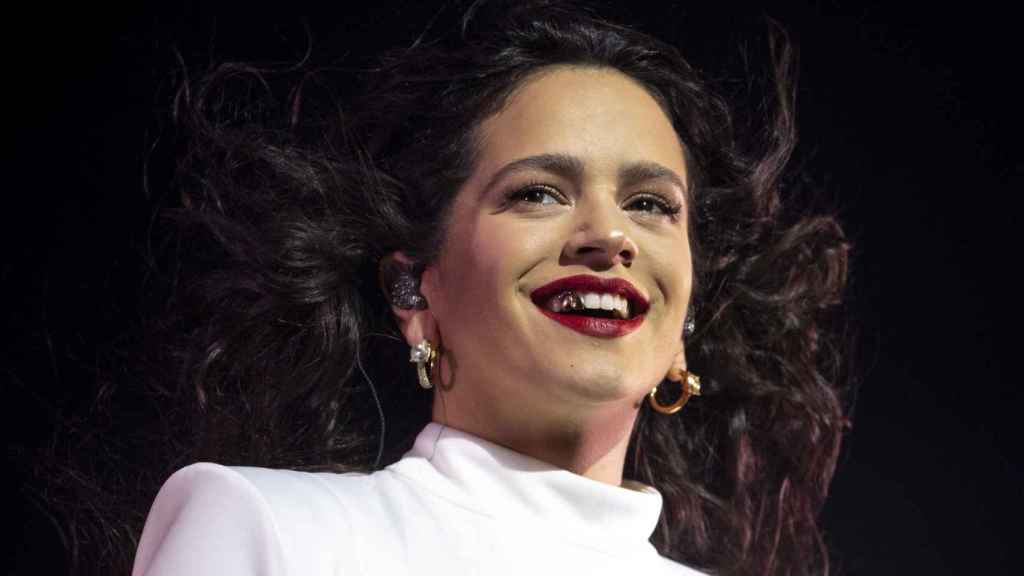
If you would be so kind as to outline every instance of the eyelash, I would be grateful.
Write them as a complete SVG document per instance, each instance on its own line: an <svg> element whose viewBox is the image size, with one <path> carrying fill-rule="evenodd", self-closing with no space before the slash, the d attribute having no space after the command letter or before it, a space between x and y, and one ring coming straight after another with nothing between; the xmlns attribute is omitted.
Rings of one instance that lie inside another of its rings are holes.
<svg viewBox="0 0 1024 576"><path fill-rule="evenodd" d="M566 203L564 197L555 189L546 185L536 183L532 183L513 190L506 196L506 204L511 204L526 201L526 196L532 192L540 192L545 193L554 198L559 203ZM539 204L539 202L530 202L532 203Z"/></svg>
<svg viewBox="0 0 1024 576"><path fill-rule="evenodd" d="M682 207L680 204L670 201L659 195L653 194L641 194L630 199L634 202L644 200L652 202L661 210L661 214L667 216L671 217L674 219L680 214Z"/></svg>
<svg viewBox="0 0 1024 576"><path fill-rule="evenodd" d="M532 183L513 190L506 196L505 203L509 205L526 201L527 195L533 192L542 192L556 199L558 203L567 203L563 195L554 188L544 184ZM676 220L682 209L681 204L668 200L660 195L647 193L638 195L630 199L632 204L638 201L648 201L654 203L661 212L655 212L647 210L641 210L645 213L656 214L669 217ZM529 202L536 204L541 204L541 202Z"/></svg>

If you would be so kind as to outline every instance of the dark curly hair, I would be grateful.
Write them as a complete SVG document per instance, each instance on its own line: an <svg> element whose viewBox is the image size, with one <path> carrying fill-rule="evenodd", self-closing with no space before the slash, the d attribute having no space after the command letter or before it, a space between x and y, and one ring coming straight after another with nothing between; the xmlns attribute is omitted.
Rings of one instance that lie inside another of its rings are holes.
<svg viewBox="0 0 1024 576"><path fill-rule="evenodd" d="M160 418L146 454L136 461L152 463L140 503L152 497L160 479L189 461L343 471L371 471L398 460L430 417L431 397L419 390L377 276L381 257L399 248L422 267L437 257L452 199L473 168L477 125L498 111L525 78L545 67L560 65L614 68L639 82L661 104L686 148L693 192L690 218L696 280L693 309L697 330L686 342L689 365L705 379L705 398L688 406L684 417L661 417L641 409L632 437L624 474L655 487L664 495L664 511L652 541L664 556L718 574L827 574L829 557L816 521L832 475L846 421L841 397L842 349L835 310L846 284L848 244L836 219L783 202L782 173L795 144L791 49L782 35L773 40L774 89L766 100L764 130L744 141L728 105L674 47L627 27L612 24L566 2L475 2L457 26L387 55L358 79L368 88L348 99L352 107L325 106L309 94L311 83L326 83L326 74L307 74L282 101L247 96L255 89L267 94L278 73L251 65L225 64L179 90L173 107L184 152L177 156L177 199L168 214L177 228L170 252L176 267L172 303L158 328L157 355L173 369L147 372L147 386Z"/></svg>

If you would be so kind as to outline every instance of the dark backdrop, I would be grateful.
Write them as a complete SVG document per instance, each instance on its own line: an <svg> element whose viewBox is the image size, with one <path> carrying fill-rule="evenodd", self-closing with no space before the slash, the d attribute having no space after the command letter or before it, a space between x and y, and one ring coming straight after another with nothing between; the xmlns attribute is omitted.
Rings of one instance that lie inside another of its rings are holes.
<svg viewBox="0 0 1024 576"><path fill-rule="evenodd" d="M1010 15L977 4L923 10L837 1L767 6L763 11L782 22L802 50L798 108L801 139L797 159L816 183L834 194L855 247L851 307L862 337L856 364L862 378L853 413L854 429L847 441L824 520L836 560L846 574L1010 574L1011 550L1024 500L1021 449L1014 435L1022 396L1010 367L1019 339L1011 326L1017 302L1018 201L1023 171L1016 139L1020 133L1019 40ZM249 6L146 5L118 13L44 6L8 16L5 36L5 122L14 152L7 152L2 202L3 257L0 263L5 341L0 361L9 502L3 505L15 536L8 540L9 565L18 574L61 572L60 542L46 515L22 495L35 452L52 439L51 430L94 396L92 369L116 336L138 322L145 293L145 242L155 200L144 194L142 162L157 133L175 70L174 48L193 70L218 59L298 60L312 35L314 64L343 63L414 38L437 6L411 8L390 0L362 9L306 10L287 4L266 12ZM633 1L618 8L648 29L676 40L695 64L717 76L764 68L764 25L760 8L729 6L714 8L667 2L654 9Z"/></svg>

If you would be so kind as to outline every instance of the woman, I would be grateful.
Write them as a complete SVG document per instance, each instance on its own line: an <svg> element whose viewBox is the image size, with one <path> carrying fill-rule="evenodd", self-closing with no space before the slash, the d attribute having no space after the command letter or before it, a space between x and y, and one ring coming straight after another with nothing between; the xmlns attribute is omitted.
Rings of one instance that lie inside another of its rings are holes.
<svg viewBox="0 0 1024 576"><path fill-rule="evenodd" d="M189 295L200 322L187 337L182 384L197 397L193 459L294 470L195 464L172 475L154 502L134 561L135 575L193 574L622 573L812 574L828 570L816 518L831 476L844 421L832 369L837 358L823 324L844 285L847 244L831 217L794 217L781 205L777 180L794 142L785 57L777 70L778 98L767 145L756 155L736 141L727 106L671 46L560 3L518 3L470 7L456 38L421 43L386 57L348 118L328 125L326 138L309 140L309 124L278 131L250 123L228 125L209 119L209 86L182 94L182 113L195 137L185 165L184 216L221 249Z"/></svg>

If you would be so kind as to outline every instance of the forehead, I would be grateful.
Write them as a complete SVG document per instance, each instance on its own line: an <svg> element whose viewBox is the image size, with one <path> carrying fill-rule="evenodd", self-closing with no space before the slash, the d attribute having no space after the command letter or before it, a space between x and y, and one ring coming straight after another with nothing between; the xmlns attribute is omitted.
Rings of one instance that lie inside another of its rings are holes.
<svg viewBox="0 0 1024 576"><path fill-rule="evenodd" d="M685 158L681 142L664 110L645 88L633 79L613 69L563 66L545 69L529 77L513 92L503 108L480 125L478 135L478 172L486 173L498 169L506 162L536 154L555 153L577 156L595 167L605 164L616 165L626 162L656 162L676 171L682 178L686 178Z"/></svg>

